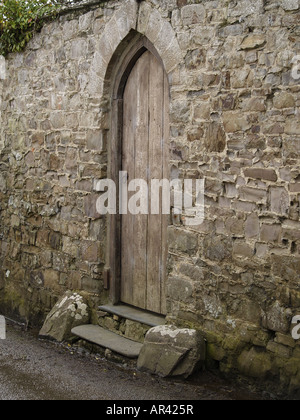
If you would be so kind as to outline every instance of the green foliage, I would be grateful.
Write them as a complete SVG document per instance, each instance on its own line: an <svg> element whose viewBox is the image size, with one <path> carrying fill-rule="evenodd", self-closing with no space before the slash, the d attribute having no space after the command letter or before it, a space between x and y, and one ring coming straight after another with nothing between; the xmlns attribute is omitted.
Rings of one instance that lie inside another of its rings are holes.
<svg viewBox="0 0 300 420"><path fill-rule="evenodd" d="M0 54L5 56L9 53L22 51L33 36L34 32L40 30L44 22L48 19L53 18L56 14L59 7L57 1L47 0L0 0Z"/></svg>

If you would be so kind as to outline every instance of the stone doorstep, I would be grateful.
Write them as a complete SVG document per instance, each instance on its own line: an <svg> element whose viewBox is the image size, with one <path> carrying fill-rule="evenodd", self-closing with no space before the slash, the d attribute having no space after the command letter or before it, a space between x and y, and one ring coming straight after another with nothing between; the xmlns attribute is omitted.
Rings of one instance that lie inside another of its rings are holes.
<svg viewBox="0 0 300 420"><path fill-rule="evenodd" d="M93 325L81 325L83 326L76 327L72 329L72 334L82 339L114 352L130 359L137 359L141 351L143 345L139 343L135 342L103 328L99 326Z"/></svg>
<svg viewBox="0 0 300 420"><path fill-rule="evenodd" d="M166 324L166 320L164 316L155 314L136 308L125 305L115 305L117 306L109 305L101 306L100 305L99 310L106 312L110 314L119 316L120 317L146 325L150 327L155 327Z"/></svg>

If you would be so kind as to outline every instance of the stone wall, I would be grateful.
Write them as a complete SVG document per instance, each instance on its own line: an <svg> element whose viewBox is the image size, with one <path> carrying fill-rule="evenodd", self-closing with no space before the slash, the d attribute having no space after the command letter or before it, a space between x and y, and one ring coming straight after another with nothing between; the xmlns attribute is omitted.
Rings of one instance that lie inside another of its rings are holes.
<svg viewBox="0 0 300 420"><path fill-rule="evenodd" d="M0 82L1 101L0 180L0 268L1 310L41 323L57 299L67 289L86 290L97 303L109 299L103 284L103 273L106 257L106 221L95 212L95 183L107 175L108 157L105 85L107 71L117 49L132 30L145 34L160 53L169 76L171 91L171 168L173 177L205 178L206 192L205 222L197 228L187 228L180 224L169 226L168 319L176 324L195 327L203 332L208 341L209 358L223 371L236 370L254 378L279 379L286 389L297 390L300 384L300 342L291 337L293 315L300 315L300 219L299 208L300 186L300 142L299 138L300 70L297 65L300 52L299 0L206 0L120 1L116 0L63 15L36 35L23 53L9 56L7 62L7 79Z"/></svg>

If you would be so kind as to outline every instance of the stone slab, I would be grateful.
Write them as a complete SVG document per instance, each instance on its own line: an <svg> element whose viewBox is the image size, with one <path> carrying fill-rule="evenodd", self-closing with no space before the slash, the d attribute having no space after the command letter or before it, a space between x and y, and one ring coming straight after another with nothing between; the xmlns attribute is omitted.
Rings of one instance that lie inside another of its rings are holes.
<svg viewBox="0 0 300 420"><path fill-rule="evenodd" d="M166 322L165 317L147 312L147 311L142 310L125 305L106 305L98 307L102 311L125 318L132 321L139 322L143 324L151 327L155 327L161 325L165 325Z"/></svg>
<svg viewBox="0 0 300 420"><path fill-rule="evenodd" d="M106 330L99 326L93 325L84 325L72 329L72 334L81 338L85 340L110 350L123 356L132 359L137 359L140 353L143 344L138 343L116 334L110 331Z"/></svg>
<svg viewBox="0 0 300 420"><path fill-rule="evenodd" d="M88 303L85 298L77 293L68 290L61 298L49 313L39 334L39 336L45 338L62 342L71 338L71 331L74 327L85 324L89 324L90 320L90 314L88 306Z"/></svg>
<svg viewBox="0 0 300 420"><path fill-rule="evenodd" d="M144 371L164 377L182 377L187 378L203 367L206 356L206 343L199 331L188 329L179 329L175 326L159 326L149 330L146 336L145 341L139 356L138 363L138 369Z"/></svg>

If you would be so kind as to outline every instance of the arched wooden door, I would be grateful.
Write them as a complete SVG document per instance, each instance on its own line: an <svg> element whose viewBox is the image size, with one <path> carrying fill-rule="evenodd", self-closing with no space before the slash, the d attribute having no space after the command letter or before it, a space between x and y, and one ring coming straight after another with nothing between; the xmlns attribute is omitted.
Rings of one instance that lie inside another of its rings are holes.
<svg viewBox="0 0 300 420"><path fill-rule="evenodd" d="M131 71L125 88L123 100L123 130L122 153L122 171L128 171L128 182L134 179L144 179L150 187L152 179L169 179L169 86L167 76L161 63L150 51L146 51L138 60ZM166 314L166 299L165 294L167 251L167 235L168 215L151 215L151 200L149 187L149 214L123 215L121 219L121 301L134 306L157 313ZM136 193L129 193L128 200Z"/></svg>

